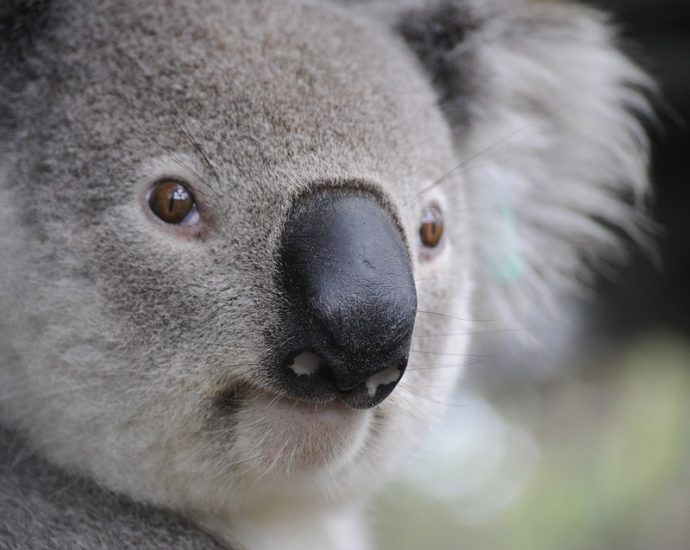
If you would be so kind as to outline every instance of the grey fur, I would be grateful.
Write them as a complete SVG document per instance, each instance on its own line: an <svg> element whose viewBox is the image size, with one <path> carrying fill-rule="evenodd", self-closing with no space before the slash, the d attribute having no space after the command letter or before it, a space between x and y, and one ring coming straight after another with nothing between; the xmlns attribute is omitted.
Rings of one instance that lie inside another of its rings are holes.
<svg viewBox="0 0 690 550"><path fill-rule="evenodd" d="M0 430L0 548L7 549L53 550L64 548L79 550L123 549L154 550L164 548L176 548L188 550L221 549L221 545L187 521L173 513L150 509L113 494L89 481L71 476L49 464L31 452L17 436L4 429Z"/></svg>
<svg viewBox="0 0 690 550"><path fill-rule="evenodd" d="M640 217L624 196L643 196L646 186L647 140L631 110L646 111L647 78L615 49L615 33L596 11L527 0L456 0L426 5L379 3L339 6L322 1L220 0L141 2L133 0L55 0L19 19L0 11L3 28L0 91L0 423L27 438L30 449L56 466L150 507L172 510L230 544L253 548L365 548L356 517L359 503L393 474L397 463L443 412L443 405L461 372L472 329L472 295L501 322L515 327L529 311L549 305L564 288L577 287L583 275L582 256L600 248L621 249L611 224L638 235ZM260 362L274 342L276 312L284 298L273 280L280 229L296 196L328 187L364 190L382 198L405 231L418 284L419 308L410 366L400 387L374 411L360 414L361 428L340 436L281 425L275 391ZM66 485L68 531L86 540L100 540L99 520L81 521L87 507L106 522L165 538L177 536L182 528L177 517L145 511L138 527L130 519L139 512L81 482ZM0 515L6 541L26 535L24 502L33 501L51 526L55 503L35 485L34 475L61 486L58 474L20 465L3 469ZM192 183L204 223L185 232L165 226L148 211L145 194L159 177L177 177ZM446 216L445 244L435 253L423 250L418 238L419 219L430 203L442 207ZM116 528L102 544L120 549ZM47 526L36 537L60 536ZM190 545L202 538L185 528ZM217 405L234 395L230 409Z"/></svg>

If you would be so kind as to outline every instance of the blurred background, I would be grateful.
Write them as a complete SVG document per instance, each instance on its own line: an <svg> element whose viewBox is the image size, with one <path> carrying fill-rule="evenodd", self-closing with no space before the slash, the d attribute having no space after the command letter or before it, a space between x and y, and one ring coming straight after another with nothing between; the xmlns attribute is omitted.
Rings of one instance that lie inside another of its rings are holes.
<svg viewBox="0 0 690 550"><path fill-rule="evenodd" d="M495 351L469 367L464 387L451 404L449 418L407 465L405 476L380 497L372 508L372 525L380 549L553 550L690 550L690 0L589 0L613 14L622 31L624 48L659 81L662 94L656 106L661 124L650 129L653 141L654 216L659 225L660 262L655 263L640 251L635 252L616 280L600 280L595 299L588 305L564 303L580 313L579 336L574 342L554 332L551 349L517 360L498 332L487 331L481 348Z"/></svg>

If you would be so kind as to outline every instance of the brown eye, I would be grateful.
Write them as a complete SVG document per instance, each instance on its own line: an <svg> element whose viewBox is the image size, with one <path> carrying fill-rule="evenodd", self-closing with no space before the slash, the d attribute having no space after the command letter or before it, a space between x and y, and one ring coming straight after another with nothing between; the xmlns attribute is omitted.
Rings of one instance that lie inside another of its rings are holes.
<svg viewBox="0 0 690 550"><path fill-rule="evenodd" d="M154 185L149 198L149 205L152 211L162 220L171 224L181 224L195 209L195 202L190 192L185 185L178 181L172 180L161 180Z"/></svg>
<svg viewBox="0 0 690 550"><path fill-rule="evenodd" d="M422 217L420 229L420 235L422 243L427 247L432 248L436 247L440 242L443 235L444 228L443 215L437 207L431 207L426 211Z"/></svg>

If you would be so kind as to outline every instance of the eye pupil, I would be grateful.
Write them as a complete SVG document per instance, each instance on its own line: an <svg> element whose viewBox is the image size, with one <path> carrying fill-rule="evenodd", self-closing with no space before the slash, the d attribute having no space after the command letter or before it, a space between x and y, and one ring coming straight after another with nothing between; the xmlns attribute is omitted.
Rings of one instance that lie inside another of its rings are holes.
<svg viewBox="0 0 690 550"><path fill-rule="evenodd" d="M163 180L156 183L151 193L149 200L149 205L151 209L159 218L167 223L174 224L179 224L188 216L194 207L194 200L190 192L184 184L178 181L172 180Z"/></svg>
<svg viewBox="0 0 690 550"><path fill-rule="evenodd" d="M420 237L422 242L426 247L433 248L439 244L443 235L444 227L443 217L439 209L435 207L433 207L423 214L420 229Z"/></svg>

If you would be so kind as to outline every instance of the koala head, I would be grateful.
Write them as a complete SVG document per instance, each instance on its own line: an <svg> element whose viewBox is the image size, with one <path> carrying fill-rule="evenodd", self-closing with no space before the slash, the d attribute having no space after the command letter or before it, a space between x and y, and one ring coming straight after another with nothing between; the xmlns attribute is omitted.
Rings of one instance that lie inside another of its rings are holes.
<svg viewBox="0 0 690 550"><path fill-rule="evenodd" d="M595 11L540 2L452 0L404 6L388 2L338 5L324 1L210 0L145 3L133 1L18 0L1 9L0 199L0 421L27 433L35 447L55 462L143 502L179 510L215 530L275 511L325 509L360 500L387 479L397 463L440 416L466 361L478 299L481 307L507 322L548 305L554 295L582 279L581 261L600 245L617 244L618 227L635 231L635 214L625 199L644 191L647 159L645 137L630 110L644 110L646 78L614 48L612 31Z"/></svg>

